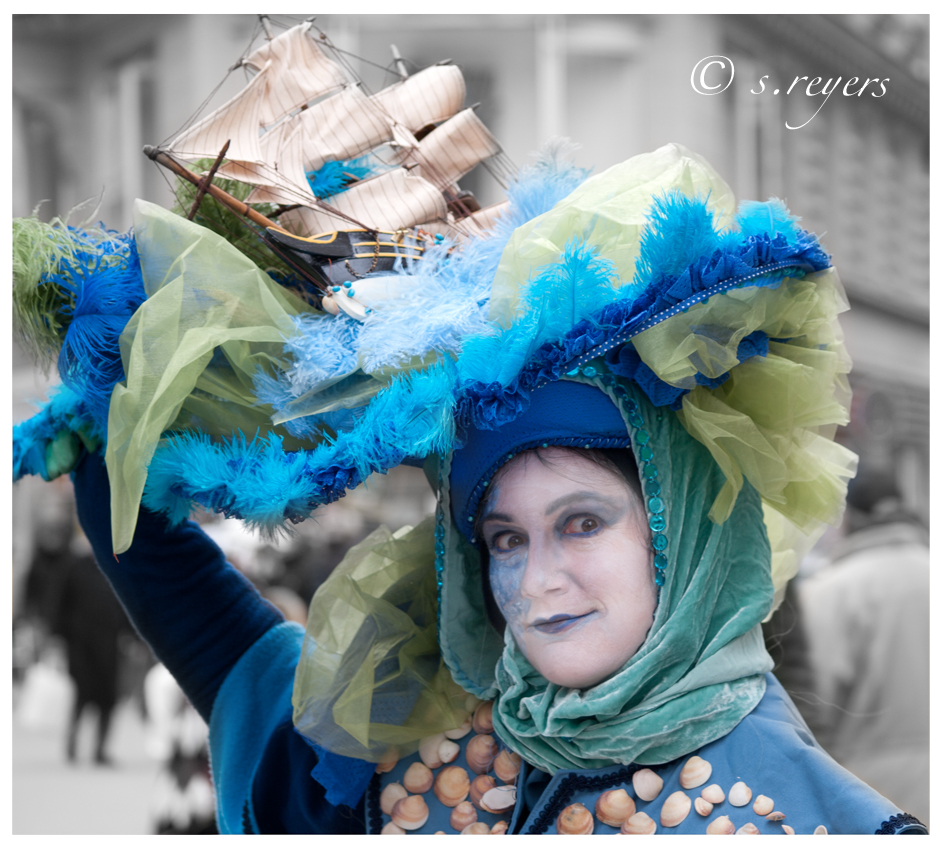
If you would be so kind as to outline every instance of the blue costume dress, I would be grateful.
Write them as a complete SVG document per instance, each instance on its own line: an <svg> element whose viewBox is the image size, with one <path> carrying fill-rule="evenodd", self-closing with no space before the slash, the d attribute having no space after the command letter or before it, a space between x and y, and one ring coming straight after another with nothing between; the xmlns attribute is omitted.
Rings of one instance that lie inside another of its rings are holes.
<svg viewBox="0 0 942 849"><path fill-rule="evenodd" d="M220 549L192 522L170 529L163 517L142 510L131 549L116 558L112 553L107 472L99 455L87 455L73 473L80 519L99 563L144 639L174 676L210 727L211 758L220 833L377 833L389 819L379 808L381 786L399 779L417 755L402 759L390 773L376 775L373 764L344 758L321 757L292 724L291 693L304 634L299 625L288 623L225 559ZM797 833L808 833L821 824L831 833L927 833L924 826L835 763L817 744L782 687L769 674L767 692L759 704L731 733L695 752L713 764L712 781L726 789L741 779L758 794L770 797ZM591 770L561 770L551 776L524 764L519 776L516 806L501 817L481 813L482 821L509 820L508 833L552 833L560 810L578 801L590 809L602 791L623 786L629 788L636 765ZM755 814L750 805L736 809L727 799L706 818L692 812L676 827L658 829L659 833L704 833L706 822L718 815L727 815L737 828L750 821L763 833L782 833L780 825ZM663 800L678 789L684 758L654 768L665 784L657 799L637 806L657 821ZM448 825L450 811L428 793L429 821L414 833L453 832ZM599 824L595 833L613 833L615 829ZM463 747L457 764L465 765Z"/></svg>

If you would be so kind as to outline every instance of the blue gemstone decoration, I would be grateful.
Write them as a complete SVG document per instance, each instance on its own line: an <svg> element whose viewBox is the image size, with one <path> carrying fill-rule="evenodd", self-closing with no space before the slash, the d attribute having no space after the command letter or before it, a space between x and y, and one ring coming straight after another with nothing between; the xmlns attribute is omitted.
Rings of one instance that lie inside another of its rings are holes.
<svg viewBox="0 0 942 849"><path fill-rule="evenodd" d="M668 560L666 556L662 553L657 553L654 558L654 565L656 569L660 570L664 570L668 564Z"/></svg>
<svg viewBox="0 0 942 849"><path fill-rule="evenodd" d="M624 385L620 383L617 383L614 389L614 392L616 396L622 399L626 399L628 395L628 392Z"/></svg>
<svg viewBox="0 0 942 849"><path fill-rule="evenodd" d="M659 481L652 479L645 482L645 493L649 496L656 496L660 494L661 490L661 485Z"/></svg>
<svg viewBox="0 0 942 849"><path fill-rule="evenodd" d="M579 374L579 370L580 369L576 368L568 372L567 371L567 376L571 377L575 377Z"/></svg>
<svg viewBox="0 0 942 849"><path fill-rule="evenodd" d="M592 378L596 376L598 372L595 367L591 366L585 366L582 370L585 377Z"/></svg>
<svg viewBox="0 0 942 849"><path fill-rule="evenodd" d="M649 445L643 445L640 449L638 453L642 460L649 461L653 459L653 451Z"/></svg>
<svg viewBox="0 0 942 849"><path fill-rule="evenodd" d="M654 463L647 463L644 468L643 473L647 478L652 479L657 477L658 473L657 468Z"/></svg>
<svg viewBox="0 0 942 849"><path fill-rule="evenodd" d="M662 499L654 495L653 497L649 498L648 505L649 511L654 514L662 513L665 505Z"/></svg>
<svg viewBox="0 0 942 849"><path fill-rule="evenodd" d="M650 437L647 431L643 429L638 429L634 435L634 440L637 444L642 446L648 444Z"/></svg>
<svg viewBox="0 0 942 849"><path fill-rule="evenodd" d="M651 517L649 521L649 525L652 531L660 532L666 528L666 520L662 514L658 514Z"/></svg>
<svg viewBox="0 0 942 849"><path fill-rule="evenodd" d="M667 537L662 533L656 533L652 538L652 547L657 551L663 551L667 546Z"/></svg>
<svg viewBox="0 0 942 849"><path fill-rule="evenodd" d="M340 286L333 286L331 287L333 292L339 292L341 288Z"/></svg>
<svg viewBox="0 0 942 849"><path fill-rule="evenodd" d="M665 581L665 576L664 572L660 571L656 571L654 580L657 586L660 587L664 585Z"/></svg>
<svg viewBox="0 0 942 849"><path fill-rule="evenodd" d="M640 414L637 410L631 410L628 417L629 423L633 426L637 428L642 428L644 425L644 421Z"/></svg>
<svg viewBox="0 0 942 849"><path fill-rule="evenodd" d="M443 557L445 553L445 548L443 542L439 540L437 540L434 545L436 556Z"/></svg>
<svg viewBox="0 0 942 849"><path fill-rule="evenodd" d="M440 525L437 524L435 530L434 535L437 540L442 540L444 537L444 528Z"/></svg>
<svg viewBox="0 0 942 849"><path fill-rule="evenodd" d="M346 288L350 288L352 284L351 281L345 281L341 284Z"/></svg>

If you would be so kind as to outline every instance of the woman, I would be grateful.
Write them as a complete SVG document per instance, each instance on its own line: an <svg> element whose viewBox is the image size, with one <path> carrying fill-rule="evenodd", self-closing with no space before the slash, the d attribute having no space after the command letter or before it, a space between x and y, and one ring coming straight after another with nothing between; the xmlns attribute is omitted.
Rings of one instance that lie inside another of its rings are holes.
<svg viewBox="0 0 942 849"><path fill-rule="evenodd" d="M141 631L209 724L220 831L277 832L610 832L894 833L923 827L834 763L817 745L774 677L759 628L822 522L838 520L854 457L833 443L847 366L833 320L844 299L827 257L779 203L746 205L735 215L730 190L701 158L673 144L591 178L548 167L518 184L511 211L490 241L404 275L421 286L373 306L378 315L337 349L355 354L360 365L293 397L321 397L296 424L329 423L336 436L312 451L281 453L279 444L215 446L178 430L154 454L133 538L127 540L127 445L157 396L132 402L136 347L158 302L153 294L135 316L124 384L115 389L108 425L108 471L95 455L81 458L74 475L81 520L103 567ZM371 472L395 466L408 457L420 459L439 497L436 519L393 534L380 530L353 550L314 597L306 634L261 600L192 524L168 525L157 509L179 520L192 498L258 523L256 481L283 474L293 488L277 515L294 519L298 501L330 500ZM202 234L153 213L136 234L146 281L152 264L168 279L194 279ZM464 314L419 309L431 274L464 282ZM148 239L162 228L175 228L174 250L187 245L187 268L169 274ZM362 401L363 374L395 367L402 375ZM308 340L323 343L338 325L318 320ZM353 421L331 417L358 408Z"/></svg>

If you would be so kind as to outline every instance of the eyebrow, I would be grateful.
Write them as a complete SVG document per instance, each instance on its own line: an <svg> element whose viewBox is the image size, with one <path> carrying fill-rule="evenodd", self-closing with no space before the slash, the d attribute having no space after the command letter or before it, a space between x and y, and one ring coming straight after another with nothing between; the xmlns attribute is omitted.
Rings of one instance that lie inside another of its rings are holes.
<svg viewBox="0 0 942 849"><path fill-rule="evenodd" d="M616 502L593 491L579 491L564 495L550 503L545 510L545 516L549 516L562 507L581 501L589 500L598 502L613 508L619 506ZM513 525L514 520L511 515L490 510L481 517L480 524L482 525L489 521L498 521Z"/></svg>

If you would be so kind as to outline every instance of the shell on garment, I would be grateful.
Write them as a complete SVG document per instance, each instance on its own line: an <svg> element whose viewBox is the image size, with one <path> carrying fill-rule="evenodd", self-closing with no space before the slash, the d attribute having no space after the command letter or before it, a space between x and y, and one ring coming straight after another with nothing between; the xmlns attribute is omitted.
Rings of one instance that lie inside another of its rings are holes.
<svg viewBox="0 0 942 849"><path fill-rule="evenodd" d="M378 763L374 772L381 774L389 772L395 767L399 759L399 752L398 748L393 746L389 748L383 757L383 760Z"/></svg>
<svg viewBox="0 0 942 849"><path fill-rule="evenodd" d="M693 756L687 760L682 769L680 774L679 781L682 788L687 789L692 789L700 786L706 783L712 773L712 766L709 762L698 756Z"/></svg>
<svg viewBox="0 0 942 849"><path fill-rule="evenodd" d="M478 821L478 815L477 811L469 801L463 801L454 807L450 816L450 824L452 828L460 832L466 827L471 824Z"/></svg>
<svg viewBox="0 0 942 849"><path fill-rule="evenodd" d="M448 764L456 760L460 752L460 745L456 742L449 739L444 739L440 745L438 751L439 757L443 764Z"/></svg>
<svg viewBox="0 0 942 849"><path fill-rule="evenodd" d="M398 800L406 798L409 794L405 787L401 784L397 783L389 783L383 790L380 795L380 808L384 814L391 815L393 807Z"/></svg>
<svg viewBox="0 0 942 849"><path fill-rule="evenodd" d="M685 820L691 809L692 802L689 796L681 790L670 794L664 802L661 809L660 816L660 822L663 827L675 827Z"/></svg>
<svg viewBox="0 0 942 849"><path fill-rule="evenodd" d="M512 809L516 801L516 788L512 785L505 785L503 786L497 786L485 792L481 800L483 808L491 813L502 814Z"/></svg>
<svg viewBox="0 0 942 849"><path fill-rule="evenodd" d="M397 825L393 822L389 822L384 825L380 833L383 835L403 835L407 833L404 829Z"/></svg>
<svg viewBox="0 0 942 849"><path fill-rule="evenodd" d="M491 827L490 834L495 835L505 834L508 830L509 826L506 820L500 820Z"/></svg>
<svg viewBox="0 0 942 849"><path fill-rule="evenodd" d="M507 749L503 749L499 753L496 758L493 765L493 771L501 781L507 783L514 782L520 770L521 760L521 756Z"/></svg>
<svg viewBox="0 0 942 849"><path fill-rule="evenodd" d="M442 804L448 807L453 807L467 799L470 791L470 779L466 770L459 766L452 765L443 768L435 778L433 790L435 795Z"/></svg>
<svg viewBox="0 0 942 849"><path fill-rule="evenodd" d="M485 823L479 821L470 824L459 833L465 835L485 835L490 834L490 827Z"/></svg>
<svg viewBox="0 0 942 849"><path fill-rule="evenodd" d="M753 835L760 834L758 827L749 821L739 828L735 833L738 835Z"/></svg>
<svg viewBox="0 0 942 849"><path fill-rule="evenodd" d="M724 802L726 797L724 792L718 784L712 784L702 789L701 792L701 797L707 801L715 805Z"/></svg>
<svg viewBox="0 0 942 849"><path fill-rule="evenodd" d="M644 801L651 801L655 799L663 787L663 779L650 769L645 768L635 772L632 777L632 783L636 794L638 798Z"/></svg>
<svg viewBox="0 0 942 849"><path fill-rule="evenodd" d="M471 717L468 717L462 725L455 729L444 732L445 737L451 740L459 740L466 736L472 730L472 722Z"/></svg>
<svg viewBox="0 0 942 849"><path fill-rule="evenodd" d="M472 780L469 793L471 802L479 809L487 811L488 809L484 807L481 800L485 793L497 786L493 777L486 775L478 775Z"/></svg>
<svg viewBox="0 0 942 849"><path fill-rule="evenodd" d="M574 835L583 834L592 834L594 830L594 818L591 812L580 803L573 803L562 810L556 820L557 833Z"/></svg>
<svg viewBox="0 0 942 849"><path fill-rule="evenodd" d="M724 815L718 817L707 825L706 834L735 834L735 827L728 817Z"/></svg>
<svg viewBox="0 0 942 849"><path fill-rule="evenodd" d="M634 814L623 823L619 833L624 834L656 834L657 826L654 820L647 814L639 811Z"/></svg>
<svg viewBox="0 0 942 849"><path fill-rule="evenodd" d="M416 762L409 766L404 775L402 780L402 784L407 791L412 794L422 794L431 789L434 779L432 771L424 763Z"/></svg>
<svg viewBox="0 0 942 849"><path fill-rule="evenodd" d="M746 805L752 800L752 790L742 781L737 781L731 788L729 792L728 799L730 804L737 807L741 807Z"/></svg>
<svg viewBox="0 0 942 849"><path fill-rule="evenodd" d="M407 831L420 828L428 821L429 810L423 797L419 795L412 795L400 800L395 803L391 816L394 823Z"/></svg>
<svg viewBox="0 0 942 849"><path fill-rule="evenodd" d="M766 816L766 820L770 822L779 822L785 818L785 814L780 811L773 811Z"/></svg>
<svg viewBox="0 0 942 849"><path fill-rule="evenodd" d="M828 834L827 828L823 825L818 825L814 830L813 834L815 835L824 834Z"/></svg>
<svg viewBox="0 0 942 849"><path fill-rule="evenodd" d="M782 824L782 828L785 834L791 835L795 834L794 828L786 824Z"/></svg>
<svg viewBox="0 0 942 849"><path fill-rule="evenodd" d="M442 743L446 739L444 733L440 733L421 739L419 747L419 754L420 758L425 765L431 769L436 769L442 766L442 760L439 754L439 750Z"/></svg>
<svg viewBox="0 0 942 849"><path fill-rule="evenodd" d="M694 801L694 808L697 814L706 817L713 811L714 804L701 797L697 797Z"/></svg>
<svg viewBox="0 0 942 849"><path fill-rule="evenodd" d="M595 805L595 815L599 821L614 828L618 828L632 815L636 812L636 804L624 789L619 788L607 791L600 795Z"/></svg>
<svg viewBox="0 0 942 849"><path fill-rule="evenodd" d="M466 747L465 756L470 769L477 774L484 774L489 771L497 756L499 748L497 743L492 736L479 734L471 738Z"/></svg>
<svg viewBox="0 0 942 849"><path fill-rule="evenodd" d="M476 733L485 735L490 734L494 730L493 719L493 701L488 701L480 704L475 711L472 720L472 725L473 729Z"/></svg>
<svg viewBox="0 0 942 849"><path fill-rule="evenodd" d="M766 796L760 794L755 799L753 806L753 811L760 816L765 816L771 813L774 808L774 803L772 799Z"/></svg>

